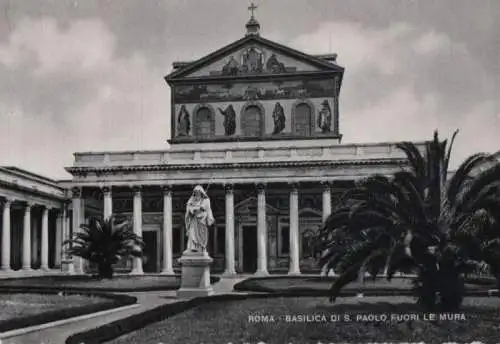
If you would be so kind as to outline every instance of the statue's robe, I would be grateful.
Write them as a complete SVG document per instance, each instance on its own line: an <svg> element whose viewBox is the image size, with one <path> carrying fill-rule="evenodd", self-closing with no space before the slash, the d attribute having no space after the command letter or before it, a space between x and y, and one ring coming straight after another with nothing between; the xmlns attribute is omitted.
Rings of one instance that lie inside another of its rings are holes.
<svg viewBox="0 0 500 344"><path fill-rule="evenodd" d="M185 220L185 224L188 236L187 245L187 249L190 251L204 252L206 249L208 241L208 231L215 221L210 205L210 201L206 196L197 201L192 198L189 200L186 208Z"/></svg>
<svg viewBox="0 0 500 344"><path fill-rule="evenodd" d="M331 122L331 111L328 106L324 106L320 111L319 113L318 120L318 125L320 129L321 129L323 133L330 132Z"/></svg>

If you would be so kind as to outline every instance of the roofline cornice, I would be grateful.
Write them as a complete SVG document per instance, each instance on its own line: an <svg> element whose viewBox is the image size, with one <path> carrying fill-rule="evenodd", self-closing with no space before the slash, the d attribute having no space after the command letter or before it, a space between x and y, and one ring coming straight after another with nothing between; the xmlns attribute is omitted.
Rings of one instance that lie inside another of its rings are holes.
<svg viewBox="0 0 500 344"><path fill-rule="evenodd" d="M65 189L58 185L58 181L49 178L44 176L39 175L29 171L24 170L20 168L12 166L0 166L0 172L2 172L10 175L41 184L55 189L59 189L61 191Z"/></svg>
<svg viewBox="0 0 500 344"><path fill-rule="evenodd" d="M8 189L22 192L27 194L46 198L50 200L57 201L64 201L68 199L69 198L65 195L63 196L59 196L52 194L39 190L37 190L14 183L7 182L2 180L0 180L0 186L4 186ZM66 192L67 189L63 188L59 188L61 192Z"/></svg>
<svg viewBox="0 0 500 344"><path fill-rule="evenodd" d="M146 165L114 166L92 167L66 167L65 170L74 175L93 173L108 173L148 171L186 170L215 169L251 168L269 168L292 167L311 167L334 166L365 166L383 165L402 166L408 164L406 159L384 158L380 159L353 160L333 161L301 161L279 162L274 161L264 162L224 163L212 163L180 164L164 164Z"/></svg>
<svg viewBox="0 0 500 344"><path fill-rule="evenodd" d="M190 84L198 82L210 83L233 82L247 82L266 81L270 80L275 81L287 80L300 78L323 79L328 76L339 75L341 83L343 74L334 70L327 70L325 71L312 71L284 73L267 73L243 75L214 75L191 77L186 77L170 78L165 75L164 79L169 85Z"/></svg>

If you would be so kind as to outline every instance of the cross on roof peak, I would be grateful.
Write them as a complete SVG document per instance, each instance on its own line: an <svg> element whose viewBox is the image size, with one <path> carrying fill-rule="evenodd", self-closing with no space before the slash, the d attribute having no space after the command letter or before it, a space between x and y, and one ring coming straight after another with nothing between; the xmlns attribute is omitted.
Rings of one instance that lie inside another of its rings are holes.
<svg viewBox="0 0 500 344"><path fill-rule="evenodd" d="M256 10L258 6L257 6L252 2L250 6L249 5L248 9L251 13L251 18L254 18L254 11Z"/></svg>

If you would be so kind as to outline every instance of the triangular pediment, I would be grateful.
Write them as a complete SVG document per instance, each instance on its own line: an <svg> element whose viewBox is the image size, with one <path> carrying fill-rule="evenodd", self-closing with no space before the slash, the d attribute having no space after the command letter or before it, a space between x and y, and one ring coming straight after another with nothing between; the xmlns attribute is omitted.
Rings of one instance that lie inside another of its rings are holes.
<svg viewBox="0 0 500 344"><path fill-rule="evenodd" d="M314 56L308 55L298 51L253 34L252 36L247 36L220 49L196 61L183 65L166 77L167 80L190 78L217 77L246 75L277 74L296 73L319 72L326 71L343 73L344 69L336 64Z"/></svg>
<svg viewBox="0 0 500 344"><path fill-rule="evenodd" d="M304 208L299 211L299 216L303 218L321 218L322 216L322 212L312 208Z"/></svg>
<svg viewBox="0 0 500 344"><path fill-rule="evenodd" d="M253 215L257 216L257 198L253 196L246 199L235 205L235 213L238 214ZM268 204L266 204L266 213L277 213L280 211L279 210L273 207Z"/></svg>

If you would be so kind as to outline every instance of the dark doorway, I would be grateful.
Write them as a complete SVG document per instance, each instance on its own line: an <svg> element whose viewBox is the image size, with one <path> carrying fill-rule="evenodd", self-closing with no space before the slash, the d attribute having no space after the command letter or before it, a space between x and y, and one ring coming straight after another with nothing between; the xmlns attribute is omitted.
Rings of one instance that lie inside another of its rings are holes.
<svg viewBox="0 0 500 344"><path fill-rule="evenodd" d="M242 226L243 238L243 272L250 273L254 273L257 269L257 230L256 226Z"/></svg>
<svg viewBox="0 0 500 344"><path fill-rule="evenodd" d="M153 273L158 272L157 259L158 258L157 253L158 244L157 239L157 231L144 231L142 237L145 244L143 262L143 271L149 273Z"/></svg>

